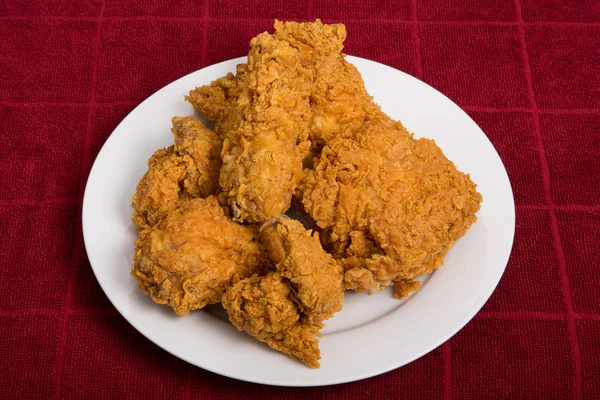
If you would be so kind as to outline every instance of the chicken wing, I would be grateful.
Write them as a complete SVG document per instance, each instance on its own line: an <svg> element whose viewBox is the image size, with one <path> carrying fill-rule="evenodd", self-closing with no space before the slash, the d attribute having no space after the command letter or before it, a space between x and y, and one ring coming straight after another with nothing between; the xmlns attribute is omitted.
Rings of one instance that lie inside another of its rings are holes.
<svg viewBox="0 0 600 400"><path fill-rule="evenodd" d="M134 210L133 222L140 229L154 225L172 211L178 207L181 200L218 194L219 190L218 177L221 164L220 153L222 146L222 142L215 133L204 127L200 121L192 117L175 117L171 120L173 124L174 146L156 151L148 162L148 170L137 185L136 192L132 199L132 206Z"/></svg>
<svg viewBox="0 0 600 400"><path fill-rule="evenodd" d="M301 222L283 217L260 233L260 238L276 270L289 281L293 297L302 312L312 320L319 321L327 319L342 308L341 302L344 296L343 277L343 268L332 256L324 251L320 242L318 234L306 230Z"/></svg>
<svg viewBox="0 0 600 400"><path fill-rule="evenodd" d="M323 327L322 323L311 321L300 312L295 302L291 299L292 291L288 282L279 272L272 272L265 276L254 275L239 282L226 292L222 299L222 303L229 315L229 319L238 330L244 331L272 348L301 361L313 368L318 368L320 356L318 345L319 330Z"/></svg>
<svg viewBox="0 0 600 400"><path fill-rule="evenodd" d="M157 304L169 304L179 316L187 315L189 311L201 308L208 304L219 303L225 290L238 280L259 272L266 263L262 256L258 239L258 230L254 227L241 225L233 221L224 213L215 196L211 196L205 199L200 198L184 201L153 227L140 231L140 235L135 244L134 262L131 274L139 282L139 288L149 295Z"/></svg>

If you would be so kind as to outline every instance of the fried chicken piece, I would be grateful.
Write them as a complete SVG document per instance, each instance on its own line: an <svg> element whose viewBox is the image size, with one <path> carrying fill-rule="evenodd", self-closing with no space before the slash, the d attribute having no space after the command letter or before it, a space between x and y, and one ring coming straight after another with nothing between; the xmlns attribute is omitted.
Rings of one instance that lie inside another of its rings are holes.
<svg viewBox="0 0 600 400"><path fill-rule="evenodd" d="M265 247L271 261L284 278L289 281L293 297L302 312L311 320L318 321L327 319L342 308L341 302L344 296L343 277L343 268L332 256L324 251L319 240L318 234L308 230L298 221L283 217L260 233L260 238Z"/></svg>
<svg viewBox="0 0 600 400"><path fill-rule="evenodd" d="M323 327L322 323L311 321L300 313L295 302L291 299L292 291L288 282L279 272L272 272L265 276L255 275L240 281L224 294L221 302L229 315L229 319L238 330L246 332L260 341L266 343L272 348L301 361L313 368L319 368L320 353L318 345L319 330Z"/></svg>
<svg viewBox="0 0 600 400"><path fill-rule="evenodd" d="M399 123L386 118L376 118L353 132L348 130L327 143L312 170L305 170L305 176L299 187L298 195L304 209L323 231L322 240L328 250L343 263L345 270L345 288L356 290L379 290L400 281L395 293L399 296L416 287L410 281L422 274L431 272L442 264L444 255L475 221L481 198L469 176L457 170L453 163L446 158L433 140L416 139Z"/></svg>
<svg viewBox="0 0 600 400"><path fill-rule="evenodd" d="M220 176L220 183L223 190L221 198L230 205L235 219L251 222L263 222L283 213L290 207L292 194L302 176L302 155L298 143L308 136L308 126L310 71L302 66L299 51L285 41L280 40L264 32L251 40L247 74L250 103L244 110L244 119L236 129L227 132L222 153L223 163Z"/></svg>
<svg viewBox="0 0 600 400"><path fill-rule="evenodd" d="M217 131L225 137L220 183L223 189L221 199L229 204L236 219L251 222L263 222L283 213L289 208L292 194L302 176L302 160L310 153L311 126L328 123L321 114L315 120L311 104L314 100L323 108L326 102L334 102L333 96L340 96L341 90L326 98L327 84L321 84L313 98L317 73L316 69L329 64L326 59L332 57L343 61L340 53L345 33L344 25L324 25L319 21L312 23L283 23L275 21L275 34L263 33L252 39L247 65L238 65L236 76L230 74L206 86L193 90L186 99L199 111L215 124ZM328 73L330 69L325 67L321 75Z"/></svg>
<svg viewBox="0 0 600 400"><path fill-rule="evenodd" d="M240 279L259 272L265 263L259 247L257 228L250 226L243 226L233 221L225 214L214 195L204 199L200 198L184 201L153 227L140 231L140 236L135 242L135 252L131 275L138 281L140 289L151 296L156 303L170 305L178 315L183 316L206 305L220 302L223 294L231 285Z"/></svg>
<svg viewBox="0 0 600 400"><path fill-rule="evenodd" d="M321 141L331 139L344 130L349 126L362 124L366 114L380 111L378 106L368 100L372 99L364 89L364 84L359 73L353 65L345 61L343 52L343 43L346 37L346 30L344 24L324 24L318 19L314 22L284 22L276 21L274 37L287 41L301 51L303 65L310 67L312 71L312 86L310 90L310 110L311 116L309 130L313 147L318 146Z"/></svg>
<svg viewBox="0 0 600 400"><path fill-rule="evenodd" d="M331 317L342 308L341 303L344 295L343 280L343 267L323 250L317 234L305 229L300 222L282 217L262 230L259 237L269 259L276 271L269 272L267 276L255 276L241 281L223 296L222 303L229 314L230 320L239 330L243 330L273 348L302 361L313 368L318 368L320 355L316 336L320 336L319 331L323 326L322 321Z"/></svg>
<svg viewBox="0 0 600 400"><path fill-rule="evenodd" d="M218 178L221 163L220 156L222 142L215 133L205 128L200 121L192 117L173 117L172 121L173 125L174 145L166 149L157 150L148 161L148 170L137 185L136 192L132 199L132 206L134 210L133 222L140 229L155 225L170 212L177 208L181 200L218 194L219 189Z"/></svg>
<svg viewBox="0 0 600 400"><path fill-rule="evenodd" d="M247 71L234 78L227 76L209 86L193 91L188 98L196 108L205 113L208 119L214 121L218 131L225 136L222 154L223 165L220 172L221 199L231 207L235 219L240 221L263 222L283 213L289 208L293 191L302 177L302 157L297 143L308 136L308 123L310 71L302 66L299 51L287 42L278 39L264 32L252 40L248 58ZM225 88L229 86L243 88L242 93L231 94Z"/></svg>

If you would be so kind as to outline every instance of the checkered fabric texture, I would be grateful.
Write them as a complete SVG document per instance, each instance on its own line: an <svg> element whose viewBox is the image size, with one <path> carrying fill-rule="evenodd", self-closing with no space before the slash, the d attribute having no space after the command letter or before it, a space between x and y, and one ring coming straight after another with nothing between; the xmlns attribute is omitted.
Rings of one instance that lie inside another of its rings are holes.
<svg viewBox="0 0 600 400"><path fill-rule="evenodd" d="M44 398L254 399L396 399L483 399L500 398L557 399L600 399L600 107L600 3L596 0L394 0L275 1L271 0L158 0L136 1L106 0L0 0L0 240L0 399ZM457 103L480 125L502 157L514 189L517 222L514 249L501 283L481 312L449 342L409 365L370 379L342 385L314 388L281 388L252 384L226 378L187 364L158 348L130 326L112 307L95 280L84 250L81 229L81 202L88 173L101 146L120 121L146 97L177 78L211 64L246 54L250 37L271 28L273 19L312 20L318 17L325 22L344 22L349 33L345 52L390 65L427 82Z"/></svg>

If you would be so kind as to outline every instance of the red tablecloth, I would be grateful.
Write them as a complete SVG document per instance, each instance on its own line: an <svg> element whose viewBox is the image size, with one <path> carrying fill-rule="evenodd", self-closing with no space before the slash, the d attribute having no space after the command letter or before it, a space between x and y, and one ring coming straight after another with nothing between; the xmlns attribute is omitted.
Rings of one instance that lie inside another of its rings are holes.
<svg viewBox="0 0 600 400"><path fill-rule="evenodd" d="M429 0L363 1L181 0L124 1L118 0L60 1L0 0L0 236L0 398L215 398L412 398L477 399L500 398L600 398L600 80L600 3L596 0L475 0L449 1ZM307 20L318 17L327 22L345 22L349 33L345 52L388 64L428 82L463 107L483 129L499 151L509 173L515 193L517 224L513 253L504 276L493 296L476 318L445 345L409 365L371 379L330 387L297 389L262 386L225 378L192 366L164 352L132 328L110 305L94 278L84 250L80 224L83 191L92 162L111 131L144 98L171 81L207 65L246 54L249 38L271 27L273 18Z"/></svg>

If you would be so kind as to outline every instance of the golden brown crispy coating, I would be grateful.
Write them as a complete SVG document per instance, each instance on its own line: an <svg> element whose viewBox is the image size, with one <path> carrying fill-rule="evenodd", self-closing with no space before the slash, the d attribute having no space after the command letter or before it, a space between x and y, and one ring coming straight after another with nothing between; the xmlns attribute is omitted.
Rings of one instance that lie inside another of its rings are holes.
<svg viewBox="0 0 600 400"><path fill-rule="evenodd" d="M259 246L257 229L234 222L225 215L215 196L183 201L178 208L170 213L153 227L140 231L140 237L135 243L136 247L131 275L138 280L139 287L158 304L167 304L173 308L178 315L186 315L189 311L220 302L224 291L238 280L260 271L264 263Z"/></svg>
<svg viewBox="0 0 600 400"><path fill-rule="evenodd" d="M282 276L288 280L292 289L294 299L303 313L312 320L318 321L327 319L342 308L341 302L344 296L343 277L343 268L332 256L323 250L317 233L306 230L300 222L283 216L275 223L261 232L260 237L270 259Z"/></svg>
<svg viewBox="0 0 600 400"><path fill-rule="evenodd" d="M275 22L275 37L289 42L301 52L303 59L303 65L310 67L312 78L312 85L310 89L310 120L309 129L310 139L314 142L320 142L324 139L330 139L357 120L361 124L365 113L362 109L366 99L370 99L369 95L364 91L362 78L354 66L345 61L342 53L343 43L346 37L346 30L344 24L322 24L320 20L309 23L287 22Z"/></svg>
<svg viewBox="0 0 600 400"><path fill-rule="evenodd" d="M231 322L239 331L244 331L273 348L301 361L313 368L318 368L320 356L318 345L319 330L323 325L319 322L310 321L300 313L295 302L291 299L292 291L287 280L277 272L272 272L265 276L255 275L239 282L226 292L222 299L222 304L227 311Z"/></svg>
<svg viewBox="0 0 600 400"><path fill-rule="evenodd" d="M218 177L221 163L220 156L222 142L215 133L204 127L200 121L192 117L173 117L172 121L175 144L167 149L161 149L155 152L148 162L148 170L137 185L136 192L132 199L132 206L134 210L133 222L139 229L154 225L172 211L178 207L181 200L217 194L219 190Z"/></svg>
<svg viewBox="0 0 600 400"><path fill-rule="evenodd" d="M366 92L362 78L356 68L345 60L342 51L346 33L344 24L322 24L319 19L313 23L275 22L275 32L272 36L277 40L286 42L298 50L302 65L308 69L311 75L309 123L310 138L317 147L323 140L329 140L347 128L353 126L359 127L370 116L382 113L378 106L371 101L371 96ZM239 64L235 76L231 73L205 86L194 89L186 98L198 112L202 113L215 124L216 131L222 134L236 128L241 119L245 109L251 105L251 90L248 86L248 64Z"/></svg>
<svg viewBox="0 0 600 400"><path fill-rule="evenodd" d="M298 192L303 208L321 228L323 241L334 256L342 261L345 269L345 288L357 290L379 290L398 281L410 281L424 273L429 273L442 264L444 255L475 221L481 198L469 176L460 172L442 153L434 141L425 139L415 140L401 124L383 118L365 124L355 132L347 132L328 142L312 170L307 170ZM406 293L402 288L415 286L398 286L397 293Z"/></svg>

